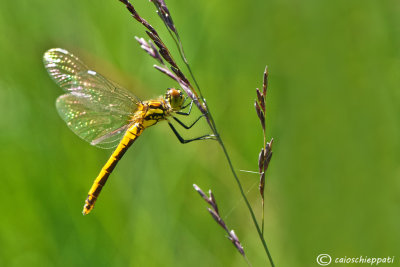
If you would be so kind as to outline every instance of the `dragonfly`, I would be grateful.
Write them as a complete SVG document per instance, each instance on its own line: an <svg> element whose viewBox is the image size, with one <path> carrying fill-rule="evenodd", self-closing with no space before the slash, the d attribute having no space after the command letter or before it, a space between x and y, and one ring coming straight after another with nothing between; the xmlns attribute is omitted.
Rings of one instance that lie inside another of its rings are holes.
<svg viewBox="0 0 400 267"><path fill-rule="evenodd" d="M177 118L176 115L190 115L193 101L185 105L187 98L180 90L173 88L167 89L165 95L156 99L142 101L131 92L114 83L95 71L88 68L84 63L71 53L61 48L54 48L45 52L43 59L45 67L51 77L66 93L58 97L56 101L56 107L60 116L75 134L92 145L102 148L115 148L113 152L94 181L86 199L82 213L85 215L91 212L100 193L110 175L119 161L128 149L147 128L156 124L161 121L166 121L180 142L184 144L197 140L214 139L212 135L207 134L196 138L184 139L170 121L171 118L177 122L185 129L189 129L205 115L199 116L192 124L187 125ZM182 111L189 107L187 112Z"/></svg>

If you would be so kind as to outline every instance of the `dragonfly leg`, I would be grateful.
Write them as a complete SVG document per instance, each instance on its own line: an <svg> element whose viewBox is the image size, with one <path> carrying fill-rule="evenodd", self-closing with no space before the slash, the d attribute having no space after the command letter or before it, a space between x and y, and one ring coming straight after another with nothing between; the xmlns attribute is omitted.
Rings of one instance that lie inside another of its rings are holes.
<svg viewBox="0 0 400 267"><path fill-rule="evenodd" d="M191 128L203 117L204 117L204 113L203 115L201 115L189 126L188 126L182 122L182 121L175 117L172 118L177 122L183 127L186 129L190 129Z"/></svg>
<svg viewBox="0 0 400 267"><path fill-rule="evenodd" d="M181 109L185 109L187 107L192 104L193 100L192 100L188 103L185 105L185 103L188 98L187 95L185 98Z"/></svg>
<svg viewBox="0 0 400 267"><path fill-rule="evenodd" d="M178 132L172 124L168 121L168 123L170 127L178 139L182 144L185 144L193 141L202 140L208 140L206 139L216 140L216 137L213 135L208 134L206 135L201 136L196 138L190 139L184 139Z"/></svg>
<svg viewBox="0 0 400 267"><path fill-rule="evenodd" d="M181 109L183 109L189 106L189 110L187 112L183 112L179 111L175 113L177 114L186 116L190 115L192 109L193 101L193 99L190 103L182 107Z"/></svg>

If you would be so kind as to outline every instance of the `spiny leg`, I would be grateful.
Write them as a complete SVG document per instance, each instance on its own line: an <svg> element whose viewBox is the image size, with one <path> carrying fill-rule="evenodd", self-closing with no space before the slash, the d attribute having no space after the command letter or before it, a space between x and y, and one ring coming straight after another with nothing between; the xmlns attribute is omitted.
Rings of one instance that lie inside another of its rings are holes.
<svg viewBox="0 0 400 267"><path fill-rule="evenodd" d="M168 121L168 123L170 127L178 139L182 144L185 144L194 141L201 140L205 140L209 139L212 140L216 140L216 137L213 135L208 134L206 135L201 136L196 138L190 139L184 139L178 132L172 124Z"/></svg>
<svg viewBox="0 0 400 267"><path fill-rule="evenodd" d="M190 103L182 107L181 110L184 109L189 106L189 110L187 112L183 112L179 111L175 113L177 114L186 116L190 115L192 109L193 103L193 99Z"/></svg>
<svg viewBox="0 0 400 267"><path fill-rule="evenodd" d="M216 140L216 139L215 135L209 134L201 136L196 138L190 139L185 139L181 136L173 125L168 121L168 123L170 127L178 139L182 144L185 144L193 141L202 140ZM207 114L202 114L189 126L188 126L176 117L172 116L174 120L180 124L180 125L186 129L189 129L193 127L200 119L206 115ZM186 112L181 112L179 111L175 113L179 115L189 116L191 112L193 104L193 100L188 104L184 105L181 110L184 109L189 106L189 110Z"/></svg>
<svg viewBox="0 0 400 267"><path fill-rule="evenodd" d="M190 126L188 126L182 122L182 121L175 117L172 118L177 122L183 127L186 129L190 129L191 128L203 117L204 117L204 114L200 115Z"/></svg>
<svg viewBox="0 0 400 267"><path fill-rule="evenodd" d="M188 103L185 105L185 103L188 98L188 97L187 95L184 99L183 104L181 109L185 109L187 107L192 104L193 100L192 100Z"/></svg>

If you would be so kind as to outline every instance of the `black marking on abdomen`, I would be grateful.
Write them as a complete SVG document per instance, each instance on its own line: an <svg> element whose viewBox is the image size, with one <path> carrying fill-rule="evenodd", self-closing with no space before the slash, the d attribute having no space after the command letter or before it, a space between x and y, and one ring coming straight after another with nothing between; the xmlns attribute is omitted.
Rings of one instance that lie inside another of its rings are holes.
<svg viewBox="0 0 400 267"><path fill-rule="evenodd" d="M162 113L153 113L145 116L144 119L144 120L148 121L149 120L154 120L159 121L165 118L165 114L164 112Z"/></svg>

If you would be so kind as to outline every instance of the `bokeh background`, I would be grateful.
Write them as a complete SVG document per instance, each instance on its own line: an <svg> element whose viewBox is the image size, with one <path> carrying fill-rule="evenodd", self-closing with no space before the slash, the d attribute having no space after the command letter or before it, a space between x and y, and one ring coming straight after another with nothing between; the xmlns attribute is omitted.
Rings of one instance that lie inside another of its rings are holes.
<svg viewBox="0 0 400 267"><path fill-rule="evenodd" d="M317 266L317 254L327 253L334 257L394 257L398 265L400 258L400 104L400 2L367 0L309 1L258 0L254 1L185 1L169 0L167 4L180 33L189 60L206 97L218 127L258 218L261 210L257 186L258 176L241 170L256 171L258 154L263 142L261 128L254 109L255 88L261 86L264 67L269 65L270 77L267 111L268 137L274 137L274 154L267 174L265 235L276 266ZM245 262L207 212L205 203L191 187L194 182L204 190L212 189L228 226L236 231L253 266L268 266L267 259L218 143L207 141L181 145L165 123L147 130L122 159L110 179L92 213L84 217L80 211L91 184L111 152L93 147L73 134L57 114L54 101L63 92L48 76L42 62L42 55L48 48L61 47L74 53L95 70L133 91L143 100L164 94L166 87L178 86L152 68L154 61L139 48L133 36L145 37L144 28L133 20L120 1L35 0L31 1L1 1L0 6L0 253L0 266L246 266ZM135 7L162 35L175 54L177 52L150 2L136 0ZM204 122L184 135L190 137L209 132Z"/></svg>

